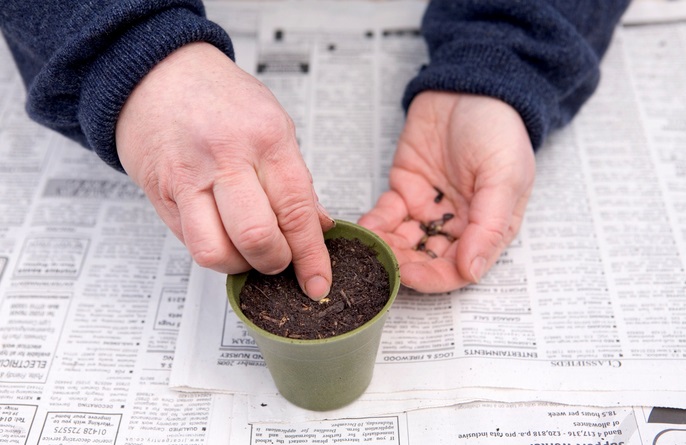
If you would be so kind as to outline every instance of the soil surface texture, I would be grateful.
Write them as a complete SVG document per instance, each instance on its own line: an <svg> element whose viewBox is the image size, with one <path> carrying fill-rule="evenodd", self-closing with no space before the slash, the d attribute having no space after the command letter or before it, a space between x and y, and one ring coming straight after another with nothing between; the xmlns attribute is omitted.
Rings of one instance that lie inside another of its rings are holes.
<svg viewBox="0 0 686 445"><path fill-rule="evenodd" d="M332 337L352 330L367 322L380 312L389 299L390 285L387 273L372 249L357 239L336 238L325 241L331 258L333 277L330 294L322 301L313 301L302 292L297 282L292 265L278 275L264 275L254 270L250 272L239 297L241 308L245 315L258 326L274 334L284 337L296 339L318 339Z"/></svg>

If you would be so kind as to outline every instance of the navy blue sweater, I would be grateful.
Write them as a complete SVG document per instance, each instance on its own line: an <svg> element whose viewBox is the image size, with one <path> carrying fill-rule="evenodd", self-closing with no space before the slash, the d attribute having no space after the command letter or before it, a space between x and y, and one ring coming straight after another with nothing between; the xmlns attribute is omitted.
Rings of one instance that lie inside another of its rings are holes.
<svg viewBox="0 0 686 445"><path fill-rule="evenodd" d="M468 92L496 97L512 105L523 118L534 147L538 147L550 130L560 127L568 122L595 90L599 81L599 62L607 48L616 25L630 0L432 0L423 19L422 31L429 47L430 63L408 85L403 101L406 108L415 95L426 89Z"/></svg>
<svg viewBox="0 0 686 445"><path fill-rule="evenodd" d="M135 86L155 65L176 49L190 42L205 41L215 45L229 57L234 58L231 40L223 29L205 18L205 11L201 0L3 0L0 12L0 26L28 89L27 110L30 117L93 150L109 165L123 171L117 155L115 140L116 121L124 103Z"/></svg>
<svg viewBox="0 0 686 445"><path fill-rule="evenodd" d="M32 0L3 0L0 12L0 26L28 89L27 110L30 117L93 150L110 166L122 170L116 151L114 132L119 112L133 88L153 66L176 49L190 42L205 41L215 45L229 57L234 58L231 40L225 31L207 19L201 0L68 0L54 1ZM428 44L431 61L408 85L403 101L406 108L415 95L426 89L460 91L497 97L512 105L524 119L534 146L539 146L549 131L567 123L597 86L599 75L598 62L606 49L617 22L629 0L432 0L423 19L422 31Z"/></svg>

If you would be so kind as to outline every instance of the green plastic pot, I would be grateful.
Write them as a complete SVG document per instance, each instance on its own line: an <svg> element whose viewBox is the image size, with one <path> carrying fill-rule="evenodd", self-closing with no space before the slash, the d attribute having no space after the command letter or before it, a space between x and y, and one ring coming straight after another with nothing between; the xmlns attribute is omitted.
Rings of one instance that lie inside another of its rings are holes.
<svg viewBox="0 0 686 445"><path fill-rule="evenodd" d="M335 337L313 340L290 339L273 334L255 325L240 310L239 295L249 273L229 275L227 279L227 293L231 307L245 325L256 342L277 387L282 396L294 404L310 410L325 411L342 407L354 401L365 391L371 381L383 327L389 310L397 295L400 283L398 263L390 247L374 233L356 224L338 219L334 228L325 233L325 239L337 238L358 239L375 250L378 258L388 273L390 286L389 300L380 312L365 324L353 330Z"/></svg>

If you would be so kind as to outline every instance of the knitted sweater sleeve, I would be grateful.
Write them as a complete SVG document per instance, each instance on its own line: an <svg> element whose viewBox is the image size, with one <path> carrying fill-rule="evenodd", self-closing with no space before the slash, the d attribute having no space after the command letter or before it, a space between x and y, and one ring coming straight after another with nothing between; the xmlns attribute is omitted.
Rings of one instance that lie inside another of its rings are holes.
<svg viewBox="0 0 686 445"><path fill-rule="evenodd" d="M550 130L563 126L572 118L594 91L599 81L599 61L609 45L615 27L630 0L528 0L524 1L502 0L432 0L425 13L422 24L422 31L428 46L430 61L407 86L402 105L407 108L414 97L424 90L456 91L496 97L513 106L524 120L534 147L539 147Z"/></svg>
<svg viewBox="0 0 686 445"><path fill-rule="evenodd" d="M159 62L176 49L190 42L205 41L215 45L229 57L234 58L232 45L228 35L217 25L207 20L201 0L100 0L96 2L76 0L47 1L37 0L4 0L0 13L0 26L28 90L26 109L30 117L93 150L109 165L123 171L117 155L115 140L115 126L122 106L137 83Z"/></svg>

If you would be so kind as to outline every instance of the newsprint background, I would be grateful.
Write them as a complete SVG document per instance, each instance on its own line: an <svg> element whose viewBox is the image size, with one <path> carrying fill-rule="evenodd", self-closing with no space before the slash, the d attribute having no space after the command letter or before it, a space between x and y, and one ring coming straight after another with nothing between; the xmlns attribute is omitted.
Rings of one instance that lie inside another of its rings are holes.
<svg viewBox="0 0 686 445"><path fill-rule="evenodd" d="M184 248L162 224L142 193L125 176L112 171L86 150L28 120L23 109L25 91L3 40L0 46L0 444L210 444L367 443L400 445L439 444L686 444L686 84L686 8L683 2L637 1L625 17L604 60L601 87L570 126L554 134L537 155L537 181L521 233L481 284L448 294L422 295L403 290L391 311L371 387L360 400L335 412L315 413L295 408L279 396L253 342L226 305L222 276L196 267ZM405 83L427 58L418 29L424 2L398 0L373 2L284 0L275 2L208 1L208 15L230 31L238 51L237 63L269 85L295 121L302 150L323 203L337 217L355 221L386 187L386 174L404 117L398 103Z"/></svg>

